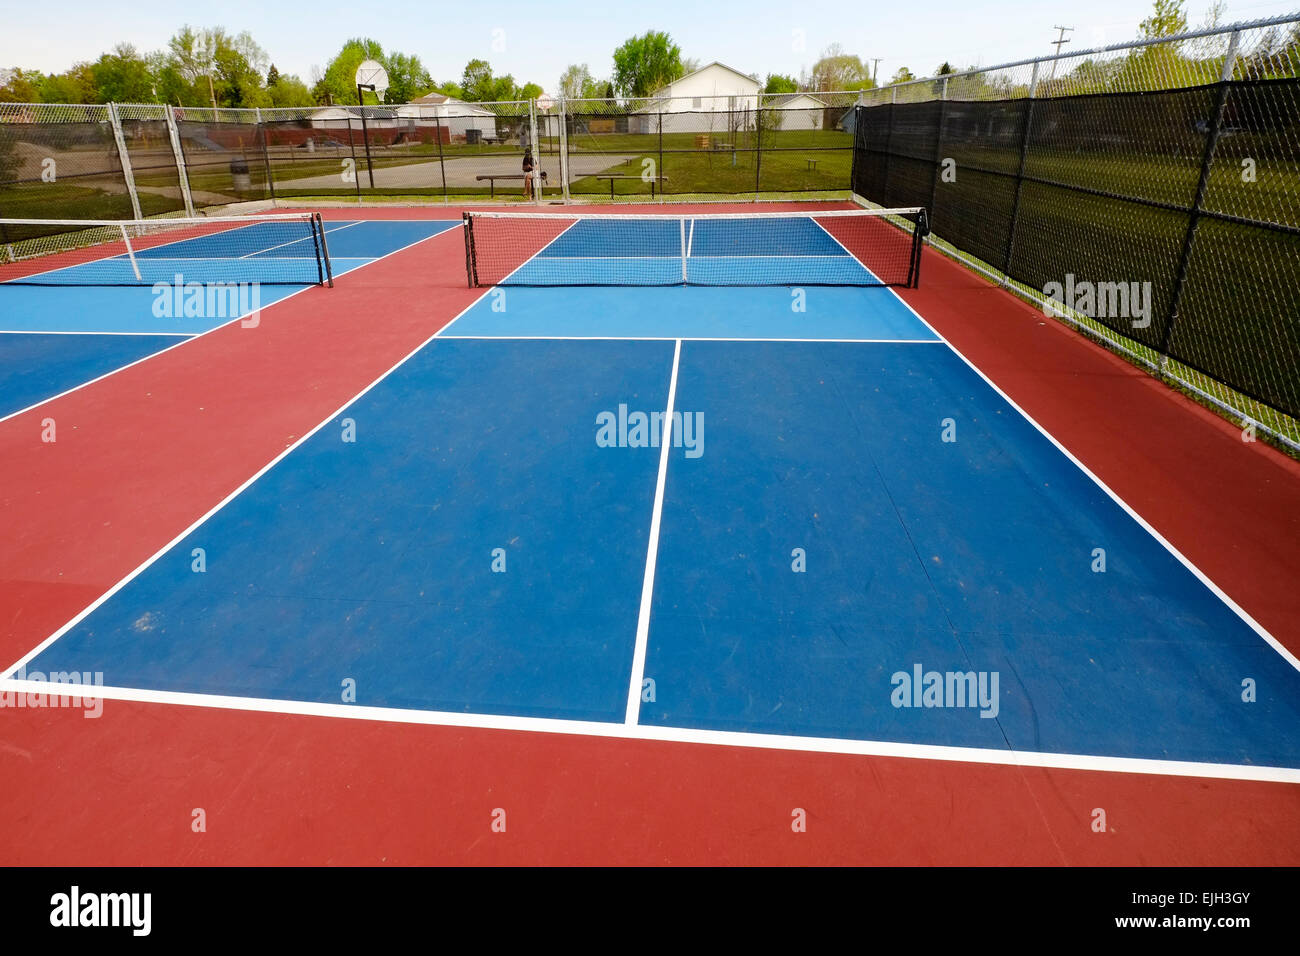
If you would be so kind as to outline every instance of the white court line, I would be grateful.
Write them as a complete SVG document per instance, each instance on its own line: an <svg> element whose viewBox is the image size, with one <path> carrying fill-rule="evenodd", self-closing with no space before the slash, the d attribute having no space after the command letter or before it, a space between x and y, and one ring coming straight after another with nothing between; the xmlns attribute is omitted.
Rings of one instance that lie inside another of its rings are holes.
<svg viewBox="0 0 1300 956"><path fill-rule="evenodd" d="M1300 769L1295 768L995 749L699 729L625 723L435 711L182 692L70 684L0 678L0 691L76 696L154 704L326 718L576 736L806 752L1100 772L1300 784Z"/></svg>
<svg viewBox="0 0 1300 956"><path fill-rule="evenodd" d="M246 318L250 313L246 313L223 323L198 333L115 333L120 334L165 334L186 336L176 343L152 353L16 411L0 416L0 423L27 412L140 364ZM378 262L421 243L454 232L454 228L443 230L373 259L364 259L360 257L346 257L332 261L335 265L339 262L358 262L358 265L334 273L336 279L348 274L374 262ZM310 285L294 291L262 308L270 309L302 293L319 286ZM107 334L103 333L73 333L25 332L21 334ZM386 222L389 220L360 220L364 222Z"/></svg>
<svg viewBox="0 0 1300 956"><path fill-rule="evenodd" d="M941 339L843 338L740 337L668 336L577 336L539 335L444 335L438 337L456 340L501 340L505 341L524 340L563 341L701 341L724 342L780 342L886 344L928 345L945 345Z"/></svg>
<svg viewBox="0 0 1300 956"><path fill-rule="evenodd" d="M295 239L253 252L238 258L243 259L251 258L276 249L299 243L306 242L309 237L300 237ZM366 220L357 220L349 222L345 222L332 229L325 229L324 231L327 235L359 224Z"/></svg>
<svg viewBox="0 0 1300 956"><path fill-rule="evenodd" d="M43 336L72 335L119 336L140 336L181 337L190 338L200 333L178 332L165 332L161 331L153 332L144 331L136 332L80 330L8 330L0 329L0 335L39 335Z"/></svg>
<svg viewBox="0 0 1300 956"><path fill-rule="evenodd" d="M667 400L661 427L661 441L660 458L650 528L646 559L626 711L625 724L636 725L639 720L639 709L647 650L649 623L654 590L654 583L667 472L674 431L672 426L682 341L676 340Z"/></svg>
<svg viewBox="0 0 1300 956"><path fill-rule="evenodd" d="M1191 572L1204 585L1294 668L1300 672L1300 660L1247 612L1132 507L1074 455L1067 447L1031 416L990 378L915 310L893 287L885 287L892 295L1000 397L1021 416L1162 546ZM865 270L865 264L858 261Z"/></svg>

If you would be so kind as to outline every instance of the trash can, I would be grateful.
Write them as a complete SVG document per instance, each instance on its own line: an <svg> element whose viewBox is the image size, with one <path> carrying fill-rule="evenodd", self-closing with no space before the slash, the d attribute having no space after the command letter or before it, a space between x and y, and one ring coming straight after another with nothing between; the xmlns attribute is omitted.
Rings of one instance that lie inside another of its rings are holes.
<svg viewBox="0 0 1300 956"><path fill-rule="evenodd" d="M475 127L466 128L466 143L469 145L476 145L480 143L482 138L482 130Z"/></svg>
<svg viewBox="0 0 1300 956"><path fill-rule="evenodd" d="M230 171L232 178L232 186L235 192L249 192L252 188L248 165L243 157L234 157L230 163Z"/></svg>

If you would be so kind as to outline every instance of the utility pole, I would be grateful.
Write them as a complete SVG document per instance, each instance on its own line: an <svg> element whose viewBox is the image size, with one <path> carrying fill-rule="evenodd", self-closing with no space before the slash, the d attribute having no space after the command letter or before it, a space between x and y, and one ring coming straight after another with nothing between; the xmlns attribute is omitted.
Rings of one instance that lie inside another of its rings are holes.
<svg viewBox="0 0 1300 956"><path fill-rule="evenodd" d="M1053 61L1051 79L1055 76L1057 61L1060 55L1062 45L1066 44L1070 42L1064 35L1068 32L1074 32L1074 28L1054 25L1053 28L1058 30L1058 39L1051 42L1056 48L1056 57Z"/></svg>
<svg viewBox="0 0 1300 956"><path fill-rule="evenodd" d="M873 85L878 85L878 64L882 58L872 58L873 65L872 78Z"/></svg>

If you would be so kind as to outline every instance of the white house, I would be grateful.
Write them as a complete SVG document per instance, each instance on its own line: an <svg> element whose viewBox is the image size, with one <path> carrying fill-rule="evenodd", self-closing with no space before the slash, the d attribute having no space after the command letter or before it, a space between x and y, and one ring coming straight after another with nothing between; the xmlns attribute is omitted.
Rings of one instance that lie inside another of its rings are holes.
<svg viewBox="0 0 1300 956"><path fill-rule="evenodd" d="M461 142L477 138L488 142L498 137L497 114L486 108L440 93L429 93L395 109L398 116L414 121L419 125L435 125L449 127L450 141Z"/></svg>
<svg viewBox="0 0 1300 956"><path fill-rule="evenodd" d="M726 134L741 129L753 129L762 85L753 77L715 61L655 90L648 99L630 118L630 132L657 133L660 114L662 118L664 132L686 132Z"/></svg>
<svg viewBox="0 0 1300 956"><path fill-rule="evenodd" d="M824 122L826 103L812 95L805 93L792 93L765 99L763 103L764 108L778 111L773 127L780 130L818 130L824 128Z"/></svg>

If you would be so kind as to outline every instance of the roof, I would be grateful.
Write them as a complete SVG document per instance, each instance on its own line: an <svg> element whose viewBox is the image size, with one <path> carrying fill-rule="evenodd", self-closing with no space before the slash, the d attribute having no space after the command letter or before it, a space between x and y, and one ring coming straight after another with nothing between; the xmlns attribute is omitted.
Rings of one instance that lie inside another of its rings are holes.
<svg viewBox="0 0 1300 956"><path fill-rule="evenodd" d="M795 101L801 99L806 99L820 107L827 105L823 101L808 93L799 92L785 94L773 96L766 98L763 105L767 107L781 107L786 106Z"/></svg>
<svg viewBox="0 0 1300 956"><path fill-rule="evenodd" d="M755 84L756 88L761 88L761 83L753 77L718 61L714 61L708 64L682 76L655 90L649 96L658 97L674 84L679 83L688 78L696 75L714 67L718 67Z"/></svg>

